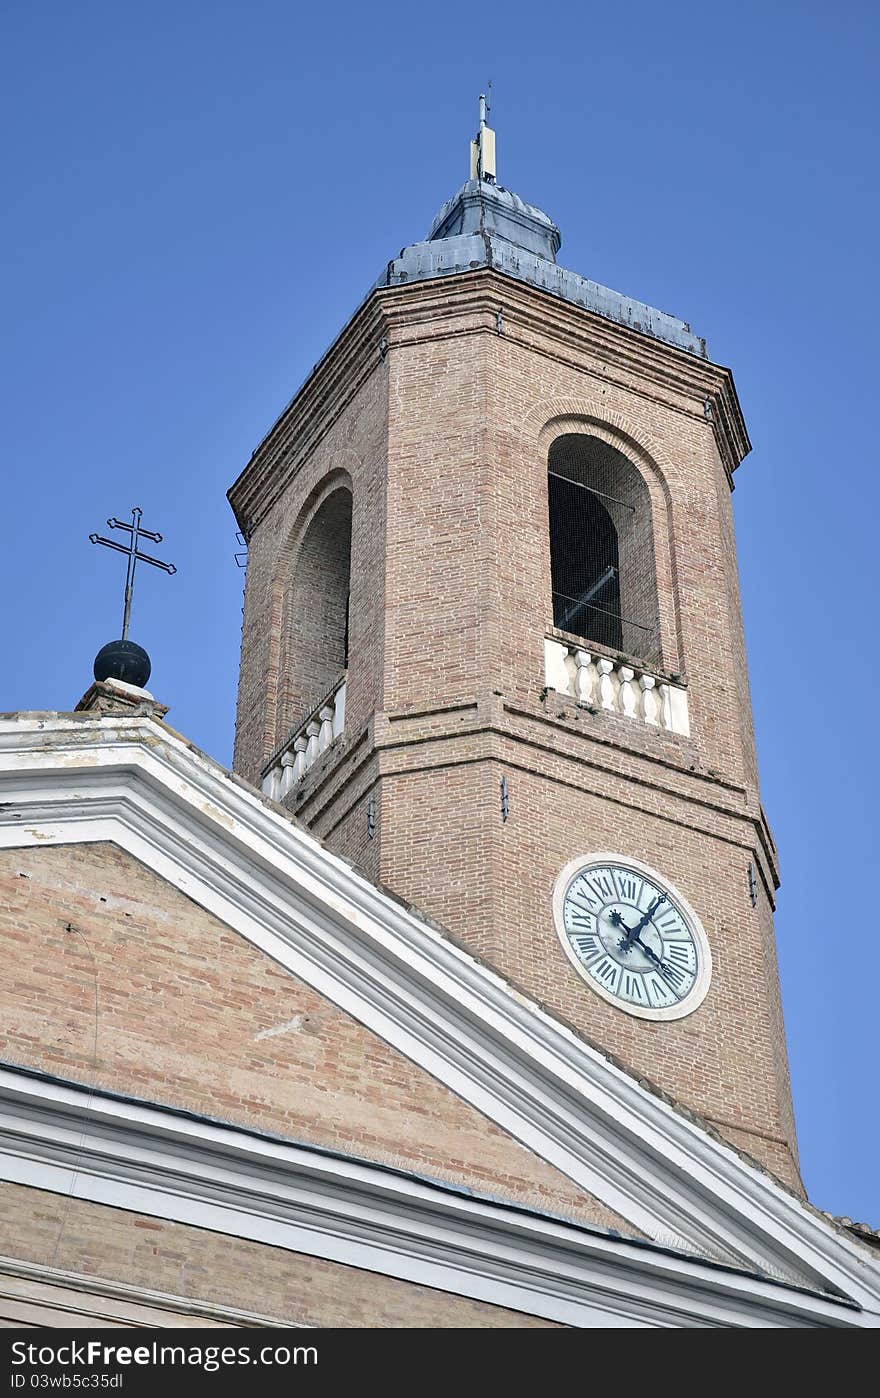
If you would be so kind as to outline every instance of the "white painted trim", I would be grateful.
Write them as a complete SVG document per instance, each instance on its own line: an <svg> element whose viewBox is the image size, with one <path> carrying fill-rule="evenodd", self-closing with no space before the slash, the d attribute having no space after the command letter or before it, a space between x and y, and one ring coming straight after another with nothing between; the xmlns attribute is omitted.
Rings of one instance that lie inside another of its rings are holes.
<svg viewBox="0 0 880 1398"><path fill-rule="evenodd" d="M159 1291L106 1278L74 1272L0 1255L0 1315L10 1318L9 1303L22 1313L21 1321L59 1326L70 1325L70 1318L90 1317L96 1324L147 1327L243 1328L281 1326L291 1323L279 1318ZM298 1319L297 1328L313 1328Z"/></svg>
<svg viewBox="0 0 880 1398"><path fill-rule="evenodd" d="M864 1328L871 1318L839 1301L497 1203L353 1159L323 1153L134 1102L97 1096L83 1088L0 1069L0 1177L16 1183L298 1252L578 1327L803 1327Z"/></svg>
<svg viewBox="0 0 880 1398"><path fill-rule="evenodd" d="M696 913L688 901L667 878L649 866L633 858L610 852L603 851L577 856L565 865L555 883L552 902L555 928L565 954L590 989L617 1009L635 1017L660 1022L676 1020L690 1015L701 1005L708 991L711 979L712 961L710 946L706 933ZM565 902L568 889L575 877L589 868L613 865L631 870L665 891L672 902L683 915L693 936L697 957L697 977L689 993L678 1004L662 1008L644 1008L625 1002L592 978L572 947L565 924Z"/></svg>
<svg viewBox="0 0 880 1398"><path fill-rule="evenodd" d="M871 1255L689 1117L660 1099L336 856L247 786L151 718L27 715L0 722L0 846L13 847L112 840L381 1037L655 1241L848 1297L874 1314L880 1314L880 1267Z"/></svg>

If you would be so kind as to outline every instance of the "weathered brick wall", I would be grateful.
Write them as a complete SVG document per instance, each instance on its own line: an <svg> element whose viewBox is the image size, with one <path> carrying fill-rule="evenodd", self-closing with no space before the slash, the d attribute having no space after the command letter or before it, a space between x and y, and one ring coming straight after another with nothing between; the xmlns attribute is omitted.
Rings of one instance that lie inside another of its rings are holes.
<svg viewBox="0 0 880 1398"><path fill-rule="evenodd" d="M429 907L439 921L561 1019L675 1099L693 1109L742 1146L786 1182L800 1189L774 959L760 911L751 908L747 878L748 852L733 822L715 830L690 824L688 804L638 783L624 784L615 772L579 774L573 761L538 755L524 761L521 744L511 742L500 749L499 760L482 759L442 768L428 766L386 779L382 881ZM626 1015L592 993L565 956L554 928L551 905L554 884L562 866L581 853L620 850L664 872L694 907L707 932L714 958L712 989L698 1012L682 1020L655 1024ZM499 790L502 773L508 779L509 818L502 822Z"/></svg>
<svg viewBox="0 0 880 1398"><path fill-rule="evenodd" d="M9 969L0 986L0 1058L68 1078L401 1167L623 1231L634 1230L388 1045L245 942L243 938L114 845L96 844L0 852L0 961Z"/></svg>
<svg viewBox="0 0 880 1398"><path fill-rule="evenodd" d="M360 1269L208 1231L0 1181L0 1235L6 1255L76 1273L249 1312L289 1326L363 1328L557 1328L553 1322Z"/></svg>

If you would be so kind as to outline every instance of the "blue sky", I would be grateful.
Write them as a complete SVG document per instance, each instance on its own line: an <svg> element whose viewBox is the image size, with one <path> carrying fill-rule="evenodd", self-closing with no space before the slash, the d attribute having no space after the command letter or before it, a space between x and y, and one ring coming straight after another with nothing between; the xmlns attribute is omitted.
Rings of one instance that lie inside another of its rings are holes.
<svg viewBox="0 0 880 1398"><path fill-rule="evenodd" d="M242 584L226 491L261 437L393 254L423 235L436 209L465 178L478 92L493 78L500 181L549 212L563 231L562 264L692 322L716 361L732 366L755 450L738 473L734 499L763 794L783 860L777 931L804 1176L818 1206L880 1224L880 1116L877 1087L880 920L875 911L878 765L875 715L880 672L875 632L878 483L876 464L877 6L867 3L650 3L586 4L302 5L271 0L153 0L148 6L104 0L0 0L0 92L6 213L0 234L5 525L0 563L8 606L2 666L2 708L71 708L89 683L93 653L120 630L123 561L86 539L138 503L180 573L141 576L131 632L153 655L152 690L170 706L172 724L224 763L231 757Z"/></svg>

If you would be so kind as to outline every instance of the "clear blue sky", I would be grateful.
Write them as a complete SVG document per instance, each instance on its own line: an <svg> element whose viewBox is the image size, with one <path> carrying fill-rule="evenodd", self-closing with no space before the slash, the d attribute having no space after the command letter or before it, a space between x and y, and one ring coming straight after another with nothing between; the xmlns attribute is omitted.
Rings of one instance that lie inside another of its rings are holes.
<svg viewBox="0 0 880 1398"><path fill-rule="evenodd" d="M804 1176L817 1205L880 1224L878 1061L880 914L873 901L877 878L877 367L877 5L862 3L575 3L304 5L273 0L79 0L0 0L0 101L3 129L2 315L3 591L7 602L0 705L7 709L71 708L89 683L93 653L120 630L122 559L87 543L87 534L139 503L180 571L175 579L144 569L131 632L153 655L152 690L172 707L168 721L224 763L231 755L242 585L226 491L256 444L392 255L424 234L434 212L464 179L478 91L493 78L500 181L549 212L563 230L562 264L692 322L716 361L732 366L755 449L738 473L735 506L764 799L780 846L783 874L777 928Z"/></svg>

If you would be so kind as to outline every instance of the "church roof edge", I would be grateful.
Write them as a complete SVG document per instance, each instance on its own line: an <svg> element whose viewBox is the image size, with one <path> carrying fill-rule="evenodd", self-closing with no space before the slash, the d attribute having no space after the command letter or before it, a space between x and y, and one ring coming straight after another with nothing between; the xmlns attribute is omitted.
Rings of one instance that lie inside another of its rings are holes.
<svg viewBox="0 0 880 1398"><path fill-rule="evenodd" d="M716 1272L755 1278L772 1286L827 1300L830 1294L820 1289L780 1278L760 1268L732 1264L617 1229L611 1229L574 1217L469 1186L457 1181L427 1174L380 1158L372 1158L210 1114L71 1078L0 1057L0 1070L58 1088L88 1092L90 1098L143 1108L164 1117L216 1127L240 1137L291 1147L316 1157L364 1166L381 1174L412 1181L425 1188L486 1204L508 1213L560 1225L587 1235L614 1240L646 1252L668 1257L685 1259ZM833 1296L834 1303L852 1310L859 1310L858 1304L845 1296ZM843 1225L844 1221L830 1214L823 1214L830 1222Z"/></svg>

